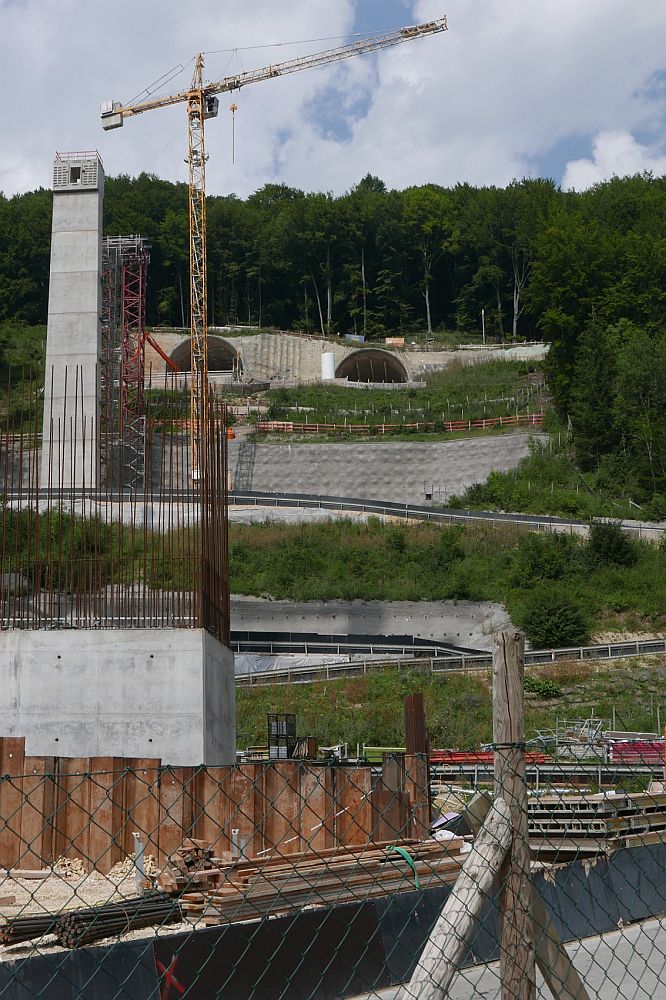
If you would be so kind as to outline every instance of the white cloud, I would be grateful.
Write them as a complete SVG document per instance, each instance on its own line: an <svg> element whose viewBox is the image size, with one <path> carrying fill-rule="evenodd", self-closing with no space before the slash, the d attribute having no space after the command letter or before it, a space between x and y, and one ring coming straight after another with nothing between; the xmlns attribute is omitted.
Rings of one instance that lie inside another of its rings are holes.
<svg viewBox="0 0 666 1000"><path fill-rule="evenodd" d="M282 181L308 189L346 190L370 170L393 187L425 182L507 183L515 176L538 173L541 160L560 142L580 141L581 156L595 135L648 133L664 118L664 97L651 83L665 64L662 41L666 30L666 4L661 0L641 0L629 17L621 0L556 0L549 4L511 0L413 0L413 20L429 20L448 10L449 33L403 45L384 53L249 87L236 97L236 167L231 164L231 97L222 94L220 118L207 127L208 191L246 195L268 181ZM183 107L151 112L106 135L98 126L99 103L108 98L128 100L175 63L186 64L197 49L216 50L268 41L343 35L352 29L355 7L365 0L296 0L278 5L272 0L193 0L187 8L175 0L25 0L0 6L0 189L8 193L50 183L54 150L100 148L108 174L150 172L172 179L185 179L186 127ZM290 47L207 56L208 79L288 58L305 50ZM341 140L330 137L331 111L346 123ZM187 86L191 65L171 86ZM315 120L322 101L326 103L325 122ZM628 147L625 158L647 162ZM648 150L647 161L659 161L659 151Z"/></svg>
<svg viewBox="0 0 666 1000"><path fill-rule="evenodd" d="M640 144L628 131L604 131L597 135L593 144L592 158L570 161L567 165L562 186L567 189L582 190L615 176L620 177L631 176L648 170L658 176L666 174L666 156L657 149Z"/></svg>

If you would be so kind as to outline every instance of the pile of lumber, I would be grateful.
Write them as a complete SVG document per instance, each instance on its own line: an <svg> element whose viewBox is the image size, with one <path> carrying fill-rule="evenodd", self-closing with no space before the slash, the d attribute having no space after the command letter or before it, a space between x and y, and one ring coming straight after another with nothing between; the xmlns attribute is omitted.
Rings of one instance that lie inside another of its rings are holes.
<svg viewBox="0 0 666 1000"><path fill-rule="evenodd" d="M185 892L181 898L184 916L209 924L222 924L301 909L306 906L328 906L422 888L454 883L464 859L462 838L455 838L443 843L406 841L326 849L319 852L288 855L276 853L264 860L239 859L223 867L216 885ZM391 849L401 847L408 856Z"/></svg>
<svg viewBox="0 0 666 1000"><path fill-rule="evenodd" d="M530 845L535 856L553 853L568 855L592 855L611 852L621 847L639 846L666 840L666 794L617 794L605 792L586 796L541 796L530 801L529 810Z"/></svg>
<svg viewBox="0 0 666 1000"><path fill-rule="evenodd" d="M186 838L183 843L170 858L159 878L160 887L165 891L172 894L179 894L196 885L215 885L232 856L229 852L221 852L221 857L215 857L210 843L192 838Z"/></svg>

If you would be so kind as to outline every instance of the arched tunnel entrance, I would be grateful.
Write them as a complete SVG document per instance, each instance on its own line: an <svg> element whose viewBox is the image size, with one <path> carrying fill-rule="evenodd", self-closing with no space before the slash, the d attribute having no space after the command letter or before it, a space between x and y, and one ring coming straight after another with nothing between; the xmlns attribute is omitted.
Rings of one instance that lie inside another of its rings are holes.
<svg viewBox="0 0 666 1000"><path fill-rule="evenodd" d="M388 351L368 348L352 352L339 364L336 370L336 378L346 378L350 381L368 383L403 383L408 381L407 371L401 361Z"/></svg>
<svg viewBox="0 0 666 1000"><path fill-rule="evenodd" d="M240 360L234 347L221 337L208 335L207 339L208 359L208 368L210 372L233 372L240 364ZM189 338L175 348L171 355L172 361L177 365L181 372L189 372L191 368L191 339Z"/></svg>

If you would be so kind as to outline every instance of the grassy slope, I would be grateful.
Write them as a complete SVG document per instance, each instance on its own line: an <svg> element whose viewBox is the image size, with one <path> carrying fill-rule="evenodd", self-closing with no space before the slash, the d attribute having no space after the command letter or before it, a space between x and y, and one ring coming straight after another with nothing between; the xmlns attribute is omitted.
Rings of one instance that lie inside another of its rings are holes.
<svg viewBox="0 0 666 1000"><path fill-rule="evenodd" d="M442 529L433 525L387 525L371 518L367 524L356 521L294 525L230 525L231 585L234 593L298 600L360 599L389 600L430 600L453 599L492 600L504 602L516 623L520 623L526 600L536 587L566 591L586 613L592 631L615 628L636 630L666 628L666 549L645 544L638 545L639 559L633 567L590 566L584 544L573 540L573 558L558 580L534 580L534 564L539 565L539 538L508 527L475 526L464 529ZM528 555L532 569L526 572Z"/></svg>
<svg viewBox="0 0 666 1000"><path fill-rule="evenodd" d="M266 712L294 712L299 734L314 735L322 746L347 741L355 750L356 742L370 745L403 746L403 701L406 694L423 692L432 747L472 748L492 739L491 677L489 673L441 677L390 671L371 676L313 684L237 689L238 747L266 743ZM656 731L656 707L661 706L662 720L666 719L666 658L635 658L613 663L562 663L529 671L536 676L553 680L561 690L561 696L543 702L533 695L526 695L526 730L529 738L538 730L553 727L557 719L594 716L610 719L615 706L618 724L629 729Z"/></svg>
<svg viewBox="0 0 666 1000"><path fill-rule="evenodd" d="M353 389L340 386L318 386L271 390L266 394L270 407L268 419L310 423L344 423L345 418L352 423L369 423L374 424L425 421L441 422L450 420L473 419L516 413L514 397L518 397L518 412L527 412L526 376L532 367L523 362L491 361L467 367L456 365L444 372L428 376L428 386L422 389L378 390ZM535 409L535 393L531 391L530 410Z"/></svg>

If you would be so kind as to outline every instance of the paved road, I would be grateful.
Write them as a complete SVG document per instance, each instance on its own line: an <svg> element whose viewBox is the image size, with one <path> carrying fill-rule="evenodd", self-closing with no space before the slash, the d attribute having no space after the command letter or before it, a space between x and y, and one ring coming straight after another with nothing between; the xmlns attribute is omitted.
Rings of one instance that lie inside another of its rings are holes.
<svg viewBox="0 0 666 1000"><path fill-rule="evenodd" d="M640 924L634 924L622 929L568 944L567 949L587 989L589 996L598 1000L666 1000L666 919L652 919ZM452 1000L500 1000L501 995L497 964L467 968L457 976L447 996ZM399 988L390 989L364 995L356 1000L397 1000ZM537 998L552 1000L552 996L539 974L537 986Z"/></svg>
<svg viewBox="0 0 666 1000"><path fill-rule="evenodd" d="M444 524L486 522L522 525L534 530L557 531L587 535L590 526L585 521L545 515L531 515L518 513L452 509L414 503L404 503L387 500L335 495L293 493L247 490L237 490L228 498L232 508L237 505L244 509L254 506L266 510L264 517L268 519L271 509L279 519L278 511L291 508L305 511L313 509L354 514L371 514L378 517L398 519L425 520ZM625 519L620 522L622 529L635 536L657 543L666 532L666 521L656 522L647 522Z"/></svg>

